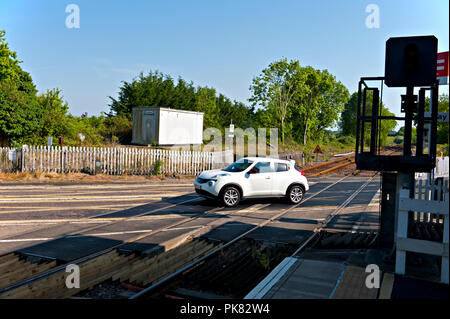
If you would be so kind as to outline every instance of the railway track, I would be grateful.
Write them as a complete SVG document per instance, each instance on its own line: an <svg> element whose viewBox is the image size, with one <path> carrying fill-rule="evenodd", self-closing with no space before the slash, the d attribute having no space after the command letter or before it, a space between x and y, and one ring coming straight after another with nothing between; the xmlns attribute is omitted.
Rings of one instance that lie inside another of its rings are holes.
<svg viewBox="0 0 450 319"><path fill-rule="evenodd" d="M159 276L164 278L177 272L181 266L190 265L195 259L197 264L199 260L217 252L255 230L264 226L279 218L297 206L294 206L283 212L275 215L256 226L251 230L236 238L231 242L225 244L194 240L185 245L181 245L178 249L173 249L155 256L121 253L120 248L124 243L70 262L80 266L80 270L85 276L80 289L69 290L65 286L66 267L69 263L56 266L54 261L44 260L31 261L26 258L13 253L0 256L0 269L12 269L0 276L0 298L59 298L70 297L85 289L89 289L106 280L132 281L144 286L157 280ZM138 236L126 242L132 242L191 221L207 214L211 214L223 208L219 207L182 220L165 227ZM314 197L345 179L344 177L305 199L306 201Z"/></svg>
<svg viewBox="0 0 450 319"><path fill-rule="evenodd" d="M337 160L327 162L303 169L301 170L309 177L314 177L323 175L329 173L333 172L335 173L343 171L347 166L347 169L350 165L355 164L355 156L354 154L341 158ZM394 148L385 148L379 152L385 155L400 154L401 150ZM362 172L353 167L351 174L356 176Z"/></svg>
<svg viewBox="0 0 450 319"><path fill-rule="evenodd" d="M313 177L328 173L347 166L352 164L353 162L354 164L354 160L355 154L341 158L337 160L327 162L316 165L301 170L308 176L306 177Z"/></svg>
<svg viewBox="0 0 450 319"><path fill-rule="evenodd" d="M265 245L247 239L248 235L260 228L265 226L285 215L287 211L278 214L207 253L203 257L199 258L149 286L130 297L130 299L145 298L224 298L242 298L247 292L248 287L256 284L270 271L263 266L267 264L267 254L273 256L275 263L271 266L275 266L285 257L295 257L308 246L333 219L370 183L377 174L376 173L355 191L337 208L331 212L323 223L314 229L298 248L291 245L280 247L282 253ZM324 191L347 178L346 176L323 190ZM187 286L184 282L190 282Z"/></svg>

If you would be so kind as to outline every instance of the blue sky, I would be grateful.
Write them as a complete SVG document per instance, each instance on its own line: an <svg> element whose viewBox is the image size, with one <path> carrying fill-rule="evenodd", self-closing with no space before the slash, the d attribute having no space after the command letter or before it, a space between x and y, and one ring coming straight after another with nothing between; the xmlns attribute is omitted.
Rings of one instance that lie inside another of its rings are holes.
<svg viewBox="0 0 450 319"><path fill-rule="evenodd" d="M131 0L127 1L43 0L36 1L0 0L0 29L6 30L9 47L17 52L23 68L30 72L39 92L56 87L62 90L72 114L79 115L86 111L91 116L110 109L108 96L116 97L122 81L129 81L142 71L159 70L176 78L180 76L196 85L211 86L227 96L248 104L252 78L271 62L281 58L298 59L303 66L310 65L319 69L328 69L353 93L361 76L382 76L384 72L384 56L385 42L389 37L433 34L439 39L439 51L447 51L449 47L449 4L447 0L406 1L307 0L276 1L256 0L199 0L181 1ZM66 29L66 6L71 3L77 4L80 9L80 29ZM373 3L380 7L380 28L368 29L365 24L367 5ZM400 90L385 90L383 101L395 114L400 114ZM441 92L448 92L448 86L441 86Z"/></svg>

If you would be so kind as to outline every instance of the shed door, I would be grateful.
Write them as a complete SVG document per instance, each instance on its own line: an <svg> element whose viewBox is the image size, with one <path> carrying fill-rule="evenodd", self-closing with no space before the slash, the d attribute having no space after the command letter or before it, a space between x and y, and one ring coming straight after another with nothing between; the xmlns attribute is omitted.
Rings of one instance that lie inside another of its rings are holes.
<svg viewBox="0 0 450 319"><path fill-rule="evenodd" d="M146 143L150 144L154 141L158 142L157 141L156 130L156 125L155 116L153 115L144 115L144 127L145 135L144 135Z"/></svg>

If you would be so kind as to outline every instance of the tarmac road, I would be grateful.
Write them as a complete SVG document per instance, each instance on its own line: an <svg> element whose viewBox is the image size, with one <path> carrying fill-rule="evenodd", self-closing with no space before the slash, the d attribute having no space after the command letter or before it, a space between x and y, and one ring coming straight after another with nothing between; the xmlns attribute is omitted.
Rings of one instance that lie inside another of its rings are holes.
<svg viewBox="0 0 450 319"><path fill-rule="evenodd" d="M145 250L192 232L215 240L228 240L237 234L284 210L291 210L278 221L260 229L252 234L256 239L287 243L298 243L334 209L347 199L349 195L367 181L367 176L349 176L343 181L294 208L280 199L247 200L240 203L237 208L227 209L219 206L216 202L204 199L196 194L191 183L182 182L178 184L152 183L101 184L91 185L28 185L0 186L0 254L8 251L19 250L23 253L33 254L67 261L84 255L91 250L100 249L139 237L143 238L126 245L131 250ZM350 227L354 221L359 220L380 187L378 176L368 186L349 206L342 221L333 226L337 228ZM322 190L328 185L342 178L342 176L309 178L310 192L305 196L307 198ZM150 236L143 237L154 231L181 221L188 217L198 216L204 212L208 212L195 219ZM89 244L81 242L87 238L95 240ZM65 247L78 247L70 252ZM66 237L62 240L54 240L62 236Z"/></svg>

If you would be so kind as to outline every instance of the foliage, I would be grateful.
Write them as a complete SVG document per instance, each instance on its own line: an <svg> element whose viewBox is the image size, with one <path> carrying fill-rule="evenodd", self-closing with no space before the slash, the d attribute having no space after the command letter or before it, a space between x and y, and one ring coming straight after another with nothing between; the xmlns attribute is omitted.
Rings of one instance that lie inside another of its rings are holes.
<svg viewBox="0 0 450 319"><path fill-rule="evenodd" d="M341 116L339 124L342 135L356 136L356 124L358 93L354 92L351 96L348 102L345 106ZM396 124L396 120L381 120L381 127L379 131L380 137L380 142L381 146L385 145L387 141L388 134L395 128ZM367 116L371 115L372 109L372 92L367 90L366 105L366 114ZM370 123L366 122L365 127L364 133L365 145L370 145ZM381 105L382 108L381 113L382 116L395 116L382 103Z"/></svg>
<svg viewBox="0 0 450 319"><path fill-rule="evenodd" d="M161 174L161 170L163 165L163 161L158 159L158 160L155 161L154 166L154 175L159 175Z"/></svg>
<svg viewBox="0 0 450 319"><path fill-rule="evenodd" d="M289 63L286 58L272 63L266 68L262 72L259 76L254 78L251 86L252 96L249 101L253 103L253 106L260 105L266 110L275 115L278 121L281 132L281 139L284 143L285 130L285 121L294 102L294 98L303 93L303 88L304 82L302 78L302 74L299 61L291 60Z"/></svg>
<svg viewBox="0 0 450 319"><path fill-rule="evenodd" d="M11 145L16 146L22 143L33 143L37 137L34 133L42 128L42 111L39 106L36 95L37 91L29 74L21 69L19 65L22 62L17 59L17 54L9 49L5 39L5 31L0 31L0 136L9 140Z"/></svg>
<svg viewBox="0 0 450 319"><path fill-rule="evenodd" d="M252 257L256 259L261 265L265 270L269 269L270 265L270 259L267 253L265 253L261 252L258 248L254 247L252 249Z"/></svg>
<svg viewBox="0 0 450 319"><path fill-rule="evenodd" d="M109 116L104 119L104 127L102 132L101 132L106 141L112 144L126 144L130 142L132 138L132 121L126 117L120 116Z"/></svg>
<svg viewBox="0 0 450 319"><path fill-rule="evenodd" d="M254 78L251 86L252 96L249 100L255 106L261 106L262 110L256 111L256 116L261 124L279 127L281 131L281 138L284 143L286 135L297 141L301 139L305 145L309 136L321 134L325 128L333 126L338 119L340 113L348 99L349 91L326 70L317 70L311 67L301 67L298 60L291 60L283 59L270 64L258 77Z"/></svg>
<svg viewBox="0 0 450 319"><path fill-rule="evenodd" d="M43 94L39 95L37 98L42 114L42 127L38 135L42 139L40 143L46 143L45 139L49 136L57 137L66 135L67 127L67 120L66 118L68 110L68 103L63 101L62 95L60 97L61 91L58 89L54 89L52 90L48 90Z"/></svg>
<svg viewBox="0 0 450 319"><path fill-rule="evenodd" d="M437 129L437 144L449 144L449 123L447 122L438 122ZM439 96L438 103L438 112L449 112L449 97L447 94L443 94ZM425 110L426 112L430 111L430 98L427 97L425 100Z"/></svg>
<svg viewBox="0 0 450 319"><path fill-rule="evenodd" d="M194 87L193 83L188 83L180 77L176 84L170 76L157 71L153 72L151 71L147 75L141 74L130 82L123 82L119 92L118 100L110 97L111 101L110 108L110 116L116 115L132 120L132 108L137 106L154 107L163 107L177 109L204 112L204 127L217 127L221 129L229 125L232 119L235 125L241 127L248 127L249 123L248 119L253 115L253 109L247 107L240 102L232 101L221 94L217 96L215 88L203 87Z"/></svg>

